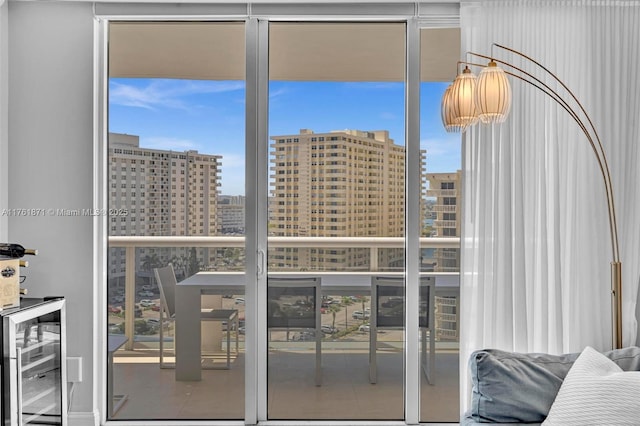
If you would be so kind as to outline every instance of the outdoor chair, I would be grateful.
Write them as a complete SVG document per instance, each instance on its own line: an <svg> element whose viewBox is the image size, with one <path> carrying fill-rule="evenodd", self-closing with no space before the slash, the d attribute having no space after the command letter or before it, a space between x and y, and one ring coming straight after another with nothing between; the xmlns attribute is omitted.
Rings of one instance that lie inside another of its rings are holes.
<svg viewBox="0 0 640 426"><path fill-rule="evenodd" d="M373 276L372 281L371 293L370 336L369 356L370 362L370 383L377 384L377 330L382 329L400 329L404 328L405 306L405 282L403 277L395 277ZM435 323L434 306L435 298L433 277L420 277L420 292L419 325L421 336L421 365L427 380L429 384L434 384L435 347ZM427 331L429 332L428 341L429 349L427 357Z"/></svg>
<svg viewBox="0 0 640 426"><path fill-rule="evenodd" d="M179 320L175 315L175 293L177 282L173 266L170 264L162 268L153 268L160 292L161 297L160 318L160 368L175 368L175 363L168 363L164 361L164 337L165 319L172 323ZM201 308L201 321L226 322L226 365L223 367L213 366L203 366L202 369L229 369L231 364L231 329L235 330L235 354L239 354L238 341L238 333L239 325L237 309L221 309ZM179 338L174 331L174 339Z"/></svg>
<svg viewBox="0 0 640 426"><path fill-rule="evenodd" d="M321 386L322 379L321 370L321 343L322 337L320 307L321 303L320 290L320 277L298 278L280 278L268 277L268 294L267 325L268 329L292 330L296 329L305 331L314 330L315 350L315 380L316 386Z"/></svg>

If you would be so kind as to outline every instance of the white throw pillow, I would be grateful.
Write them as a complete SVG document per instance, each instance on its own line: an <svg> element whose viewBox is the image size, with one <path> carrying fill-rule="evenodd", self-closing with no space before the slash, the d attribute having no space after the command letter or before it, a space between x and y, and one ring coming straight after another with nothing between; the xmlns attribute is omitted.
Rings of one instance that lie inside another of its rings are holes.
<svg viewBox="0 0 640 426"><path fill-rule="evenodd" d="M640 425L640 371L625 372L612 361L591 347L586 347L567 374L546 419L541 425L547 426L594 425L602 426L607 425L621 426L626 425Z"/></svg>

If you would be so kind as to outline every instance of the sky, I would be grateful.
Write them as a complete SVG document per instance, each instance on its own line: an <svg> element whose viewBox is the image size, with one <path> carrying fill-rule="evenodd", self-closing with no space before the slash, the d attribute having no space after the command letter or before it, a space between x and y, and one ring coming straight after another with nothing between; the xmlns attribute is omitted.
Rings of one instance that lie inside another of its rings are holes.
<svg viewBox="0 0 640 426"><path fill-rule="evenodd" d="M206 81L200 80L111 78L109 84L109 131L140 136L140 147L177 151L196 150L201 153L222 155L222 180L221 195L244 195L245 91L244 81ZM317 133L348 129L367 130L387 130L396 144L404 145L404 83L346 82L297 82L271 81L269 88L269 135L287 135L298 134L300 129L310 129ZM460 134L449 134L444 131L440 117L440 98L448 83L423 83L421 87L421 148L427 150L427 173L450 172L460 169Z"/></svg>

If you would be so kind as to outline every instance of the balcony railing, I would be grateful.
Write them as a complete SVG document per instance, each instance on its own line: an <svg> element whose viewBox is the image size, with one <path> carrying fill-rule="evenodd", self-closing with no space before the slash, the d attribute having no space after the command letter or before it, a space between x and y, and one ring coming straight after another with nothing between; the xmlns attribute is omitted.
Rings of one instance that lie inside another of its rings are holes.
<svg viewBox="0 0 640 426"><path fill-rule="evenodd" d="M126 350L133 350L134 338L135 308L136 248L168 248L189 247L212 248L245 248L245 237L240 236L110 236L108 239L108 248L125 248L125 300L124 313L125 335L129 338L126 344ZM309 248L317 249L324 248L343 249L352 248L369 249L369 271L379 271L379 249L402 249L405 245L405 239L401 237L279 237L269 236L268 241L268 248ZM459 248L461 240L457 237L433 238L421 237L420 242L420 248ZM459 275L458 271L452 268L452 272L428 272L430 276L445 275ZM357 274L364 271L344 273Z"/></svg>
<svg viewBox="0 0 640 426"><path fill-rule="evenodd" d="M454 213L458 210L456 205L434 205L433 207L433 211L436 212L450 212Z"/></svg>
<svg viewBox="0 0 640 426"><path fill-rule="evenodd" d="M427 190L427 196L432 197L455 197L458 195L458 191L454 189L431 189Z"/></svg>
<svg viewBox="0 0 640 426"><path fill-rule="evenodd" d="M434 223L434 227L439 228L456 228L457 224L458 223L454 220L435 220Z"/></svg>

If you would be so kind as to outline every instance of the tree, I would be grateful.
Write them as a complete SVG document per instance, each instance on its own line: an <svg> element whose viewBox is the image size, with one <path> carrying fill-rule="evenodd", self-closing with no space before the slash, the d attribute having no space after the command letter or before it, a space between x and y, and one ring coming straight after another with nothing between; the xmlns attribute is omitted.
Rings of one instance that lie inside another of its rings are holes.
<svg viewBox="0 0 640 426"><path fill-rule="evenodd" d="M366 317L365 303L368 302L369 299L363 296L364 297L361 297L362 308L363 318L363 323L365 322L367 318Z"/></svg>
<svg viewBox="0 0 640 426"><path fill-rule="evenodd" d="M142 269L147 272L151 272L151 270L160 266L160 260L157 255L158 254L154 253L150 255L145 255L142 260Z"/></svg>
<svg viewBox="0 0 640 426"><path fill-rule="evenodd" d="M202 269L201 266L202 266L197 257L197 252L195 247L192 247L189 252L188 259L188 276L192 276L198 272Z"/></svg>
<svg viewBox="0 0 640 426"><path fill-rule="evenodd" d="M341 304L345 306L345 328L349 327L348 326L348 310L346 307L351 305L353 302L350 296L343 296L342 298L342 302Z"/></svg>
<svg viewBox="0 0 640 426"><path fill-rule="evenodd" d="M157 254L154 253L150 255L145 255L142 260L142 270L149 273L149 283L153 283L155 278L154 274L150 272L155 268L161 266L160 260Z"/></svg>
<svg viewBox="0 0 640 426"><path fill-rule="evenodd" d="M185 275L186 257L182 256L179 257L174 255L170 260L170 262L173 266L174 267L174 271L178 280L181 280L185 278Z"/></svg>
<svg viewBox="0 0 640 426"><path fill-rule="evenodd" d="M334 330L336 329L335 325L336 317L337 311L338 313L341 309L341 305L331 303L333 304L329 305L329 311L332 315L332 329Z"/></svg>

